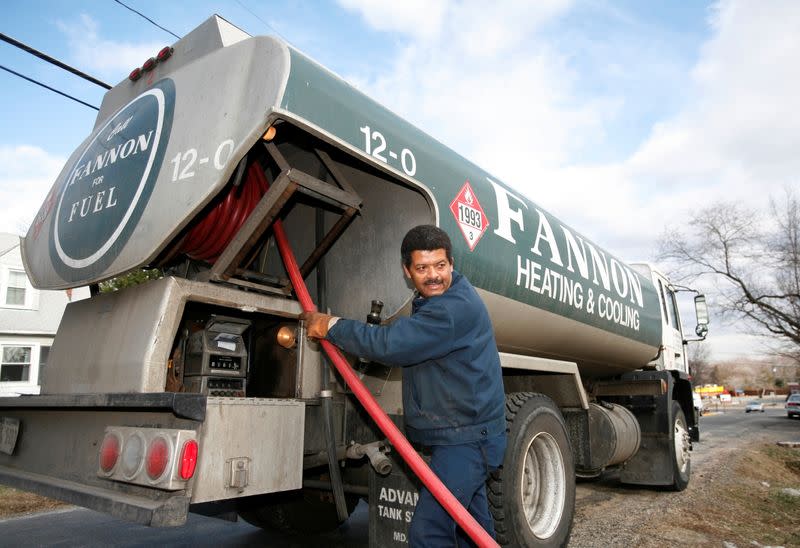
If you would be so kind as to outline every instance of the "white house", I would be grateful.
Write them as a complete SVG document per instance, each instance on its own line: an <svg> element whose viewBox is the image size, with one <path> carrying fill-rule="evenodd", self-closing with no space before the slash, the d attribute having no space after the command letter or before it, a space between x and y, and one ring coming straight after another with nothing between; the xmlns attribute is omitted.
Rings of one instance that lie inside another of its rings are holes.
<svg viewBox="0 0 800 548"><path fill-rule="evenodd" d="M85 287L63 291L41 291L33 288L25 272L21 256L19 235L0 232L0 396L27 394L36 394L40 392L39 379L46 365L49 351L66 306L69 302L89 297L89 290Z"/></svg>

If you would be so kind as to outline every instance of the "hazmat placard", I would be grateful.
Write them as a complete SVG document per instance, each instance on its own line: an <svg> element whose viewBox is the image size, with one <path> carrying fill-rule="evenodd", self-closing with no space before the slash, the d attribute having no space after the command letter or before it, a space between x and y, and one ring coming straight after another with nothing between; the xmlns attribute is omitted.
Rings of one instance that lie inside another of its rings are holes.
<svg viewBox="0 0 800 548"><path fill-rule="evenodd" d="M450 209L453 214L460 229L471 251L475 250L475 247L489 226L489 222L469 182L467 180L454 200L450 203Z"/></svg>

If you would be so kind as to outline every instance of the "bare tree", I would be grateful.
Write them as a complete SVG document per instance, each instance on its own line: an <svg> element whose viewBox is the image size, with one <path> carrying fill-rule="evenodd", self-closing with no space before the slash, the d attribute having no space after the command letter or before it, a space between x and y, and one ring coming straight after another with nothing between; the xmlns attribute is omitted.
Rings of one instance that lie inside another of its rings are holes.
<svg viewBox="0 0 800 548"><path fill-rule="evenodd" d="M800 362L800 203L793 191L787 190L781 201L771 200L769 211L765 216L739 204L719 202L694 214L685 229L668 229L660 240L660 259L668 260L674 265L673 276L684 281L695 281L701 277L710 277L714 280L716 305L723 315L743 320L757 333L771 337L776 352Z"/></svg>
<svg viewBox="0 0 800 548"><path fill-rule="evenodd" d="M715 367L710 362L710 350L707 344L689 344L688 351L688 361L689 369L693 379L693 384L696 386L707 384L715 384L717 380Z"/></svg>

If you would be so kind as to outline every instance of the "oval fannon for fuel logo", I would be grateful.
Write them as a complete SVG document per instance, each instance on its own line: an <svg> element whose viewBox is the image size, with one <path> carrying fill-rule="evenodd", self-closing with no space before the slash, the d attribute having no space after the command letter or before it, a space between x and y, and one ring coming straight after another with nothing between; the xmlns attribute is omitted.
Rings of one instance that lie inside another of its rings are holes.
<svg viewBox="0 0 800 548"><path fill-rule="evenodd" d="M164 79L131 101L96 132L83 152L65 173L65 179L60 182L60 194L53 218L50 253L54 268L68 281L87 279L100 273L111 263L126 242L137 223L150 197L161 167L171 131L175 99L175 86L171 79Z"/></svg>

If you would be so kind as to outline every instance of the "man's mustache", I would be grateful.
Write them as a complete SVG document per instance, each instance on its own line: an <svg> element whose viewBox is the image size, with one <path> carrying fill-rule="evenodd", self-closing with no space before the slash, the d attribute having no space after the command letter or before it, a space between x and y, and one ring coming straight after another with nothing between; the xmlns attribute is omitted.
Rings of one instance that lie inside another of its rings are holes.
<svg viewBox="0 0 800 548"><path fill-rule="evenodd" d="M430 279L425 281L423 285L439 285L443 284L443 280L440 278L436 278L438 279Z"/></svg>

